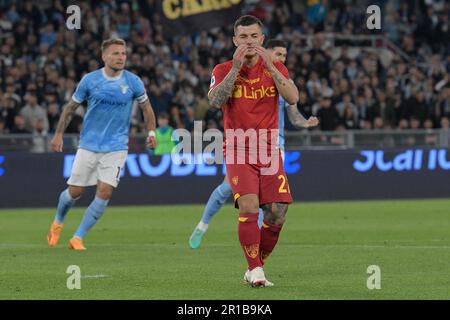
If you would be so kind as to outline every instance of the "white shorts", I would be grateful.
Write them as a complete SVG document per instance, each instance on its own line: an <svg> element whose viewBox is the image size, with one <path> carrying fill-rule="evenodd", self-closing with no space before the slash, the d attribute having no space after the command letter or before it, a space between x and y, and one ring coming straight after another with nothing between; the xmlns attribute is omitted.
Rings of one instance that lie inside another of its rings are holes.
<svg viewBox="0 0 450 320"><path fill-rule="evenodd" d="M88 186L97 185L98 180L108 184L116 188L119 182L121 171L124 166L128 152L127 150L104 153L98 153L79 148L77 151L73 165L71 175L67 183L68 185L79 186L83 187Z"/></svg>

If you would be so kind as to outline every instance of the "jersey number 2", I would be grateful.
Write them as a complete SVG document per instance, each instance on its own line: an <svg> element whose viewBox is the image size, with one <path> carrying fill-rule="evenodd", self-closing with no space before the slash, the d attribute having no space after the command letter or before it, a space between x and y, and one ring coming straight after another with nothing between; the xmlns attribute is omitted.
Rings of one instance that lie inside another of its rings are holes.
<svg viewBox="0 0 450 320"><path fill-rule="evenodd" d="M279 175L278 178L278 180L282 180L281 184L279 188L279 193L290 193L289 186L288 184L287 189L285 187L286 183L286 179L285 176L281 175Z"/></svg>

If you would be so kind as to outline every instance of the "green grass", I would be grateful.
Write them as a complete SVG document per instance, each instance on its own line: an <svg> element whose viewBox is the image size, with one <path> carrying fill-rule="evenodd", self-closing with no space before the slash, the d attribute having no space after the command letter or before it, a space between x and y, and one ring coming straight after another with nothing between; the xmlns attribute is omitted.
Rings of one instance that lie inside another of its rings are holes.
<svg viewBox="0 0 450 320"><path fill-rule="evenodd" d="M304 203L291 206L277 247L265 267L266 276L276 284L272 288L254 289L242 284L242 276L247 266L237 238L237 212L230 206L226 206L214 219L200 249L194 251L188 247L187 241L201 214L202 206L109 207L103 217L85 239L86 252L75 252L67 249L67 243L81 219L84 209L78 207L69 212L60 242L56 248L47 247L45 237L55 209L0 210L0 299L252 299L450 299L450 200L415 200L411 201L391 201ZM69 265L78 265L81 269L81 290L68 290L65 284L69 275L65 272ZM381 269L381 290L368 290L366 284L368 275L366 271L369 265L378 265Z"/></svg>

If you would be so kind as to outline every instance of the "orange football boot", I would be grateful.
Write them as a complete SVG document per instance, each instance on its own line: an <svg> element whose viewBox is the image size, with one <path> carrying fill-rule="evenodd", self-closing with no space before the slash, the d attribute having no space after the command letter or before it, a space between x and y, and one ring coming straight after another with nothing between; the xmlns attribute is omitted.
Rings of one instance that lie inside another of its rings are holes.
<svg viewBox="0 0 450 320"><path fill-rule="evenodd" d="M57 244L62 230L63 224L56 223L55 220L51 225L48 233L47 236L48 245L52 247L56 246L56 244Z"/></svg>
<svg viewBox="0 0 450 320"><path fill-rule="evenodd" d="M74 236L73 238L69 240L69 249L78 250L86 250L86 249L83 244L83 240L81 238Z"/></svg>

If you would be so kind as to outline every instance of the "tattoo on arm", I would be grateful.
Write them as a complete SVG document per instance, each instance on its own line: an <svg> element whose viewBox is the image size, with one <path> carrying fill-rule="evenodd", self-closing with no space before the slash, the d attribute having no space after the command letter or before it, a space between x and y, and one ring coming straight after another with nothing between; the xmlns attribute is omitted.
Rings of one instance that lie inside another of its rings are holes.
<svg viewBox="0 0 450 320"><path fill-rule="evenodd" d="M277 84L282 86L286 86L286 79L282 76L280 76L275 70L275 73L274 71L272 75L273 77L273 78Z"/></svg>
<svg viewBox="0 0 450 320"><path fill-rule="evenodd" d="M62 134L63 134L68 125L72 119L72 116L75 111L79 106L80 104L76 102L72 99L64 108L59 120L56 128L55 133Z"/></svg>
<svg viewBox="0 0 450 320"><path fill-rule="evenodd" d="M296 129L304 128L306 125L307 121L299 111L296 105L288 105L286 109L287 109L287 112L289 120Z"/></svg>
<svg viewBox="0 0 450 320"><path fill-rule="evenodd" d="M148 131L155 130L156 126L156 121L154 112L150 102L149 99L148 99L138 105L142 109L147 128Z"/></svg>
<svg viewBox="0 0 450 320"><path fill-rule="evenodd" d="M230 96L234 87L234 84L238 74L239 70L234 68L232 68L222 82L215 87L209 94L209 101L211 105L220 108L227 100Z"/></svg>

